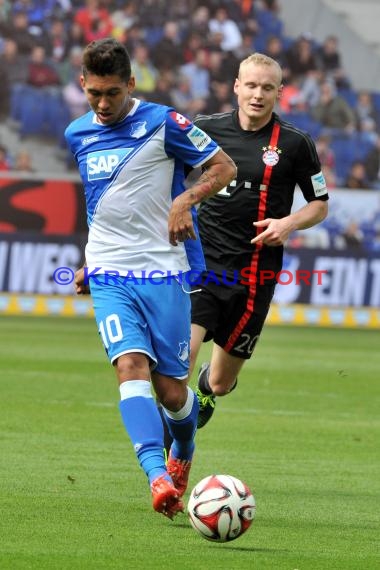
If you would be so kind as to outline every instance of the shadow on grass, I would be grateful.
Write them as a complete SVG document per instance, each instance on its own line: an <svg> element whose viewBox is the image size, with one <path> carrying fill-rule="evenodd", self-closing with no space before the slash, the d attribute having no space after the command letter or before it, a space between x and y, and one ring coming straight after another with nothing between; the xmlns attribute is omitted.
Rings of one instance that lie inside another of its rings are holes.
<svg viewBox="0 0 380 570"><path fill-rule="evenodd" d="M228 543L224 543L228 549L245 552L243 551L245 551L261 553L278 554L289 553L290 551L291 550L283 549L259 548L251 547L243 547L235 546L234 544L230 544L227 542Z"/></svg>
<svg viewBox="0 0 380 570"><path fill-rule="evenodd" d="M244 552L244 551L251 552L277 554L283 554L291 552L290 550L286 549L277 549L265 548L249 547L239 546L233 541L228 541L220 543L210 540L204 539L204 543L208 544L211 548L213 544L217 544L221 545L226 549ZM183 523L179 523L176 521L175 527L183 528L188 530L194 532L192 528L187 524Z"/></svg>

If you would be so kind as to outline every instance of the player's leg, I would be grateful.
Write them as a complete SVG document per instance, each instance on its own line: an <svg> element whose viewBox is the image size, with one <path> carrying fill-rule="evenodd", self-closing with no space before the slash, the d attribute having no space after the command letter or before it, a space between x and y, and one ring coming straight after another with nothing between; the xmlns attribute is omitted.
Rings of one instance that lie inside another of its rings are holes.
<svg viewBox="0 0 380 570"><path fill-rule="evenodd" d="M146 474L151 488L154 509L171 518L179 511L183 511L183 505L180 499L180 495L167 469L163 452L163 425L151 392L151 385L149 381L139 380L134 380L128 377L140 377L144 374L138 372L139 367L134 367L132 359L143 355L129 354L119 358L116 366L117 374L120 384L120 411L125 428L130 438L140 465ZM148 375L150 374L149 367L147 366Z"/></svg>
<svg viewBox="0 0 380 570"><path fill-rule="evenodd" d="M192 458L194 451L194 438L197 424L198 408L198 402L193 390L187 385L190 357L190 297L176 280L168 280L166 284L151 290L150 304L155 306L155 311L151 311L149 325L152 332L152 342L158 359L157 366L152 373L152 380L158 399L161 403L164 420L170 434L173 439L167 464L167 468L181 494L185 491ZM160 334L157 334L157 326L160 322ZM166 309L162 303L165 296Z"/></svg>
<svg viewBox="0 0 380 570"><path fill-rule="evenodd" d="M163 429L164 450L165 462L167 462L170 450L173 440L173 439L169 431L168 424L167 426L166 416L164 413L163 408L161 404L157 398L156 402L157 408L161 418Z"/></svg>
<svg viewBox="0 0 380 570"><path fill-rule="evenodd" d="M200 349L205 338L207 332L206 328L202 326L192 322L191 327L191 333L190 354L190 358L189 379L190 379L194 370L198 357Z"/></svg>
<svg viewBox="0 0 380 570"><path fill-rule="evenodd" d="M166 468L181 496L185 493L187 487L190 470L195 447L194 438L197 426L198 412L199 408L198 401L194 392L187 384L186 379L178 380L161 375L157 373L152 373L152 381L158 398L161 403L163 420L170 436L171 442Z"/></svg>
<svg viewBox="0 0 380 570"><path fill-rule="evenodd" d="M224 295L220 287L215 287L211 284L203 284L194 291L191 296L192 315L191 334L191 349L190 378L193 373L202 343L209 341L213 338L214 332L218 326L222 304L221 294ZM205 362L201 366L198 373L198 382L196 393L199 405L198 423L197 426L199 428L206 424L213 412L215 405L215 398L208 383L209 363Z"/></svg>
<svg viewBox="0 0 380 570"><path fill-rule="evenodd" d="M193 370L199 351L201 343L212 339L219 330L225 331L231 327L230 321L234 317L230 306L234 306L236 294L231 287L215 286L211 283L202 286L202 290L198 290L193 293L191 298L192 306L191 370ZM211 362L204 362L199 368L196 394L199 404L198 428L203 427L209 420L214 412L216 395L221 395L222 390L229 391L232 376L232 385L236 383L236 374L234 369L239 370L245 361L237 362L241 359L228 358L228 353L224 354L222 347L214 343ZM210 370L214 384L210 385ZM215 394L213 389L215 384Z"/></svg>
<svg viewBox="0 0 380 570"><path fill-rule="evenodd" d="M244 364L245 360L232 356L227 353L220 347L214 343L210 362L206 362L202 364L199 370L198 377L197 398L199 403L198 428L204 427L214 413L216 402L216 396L224 396L233 390L237 384L237 376L239 372Z"/></svg>
<svg viewBox="0 0 380 570"><path fill-rule="evenodd" d="M189 380L197 360L198 354L206 333L206 329L197 325L192 324L191 327L190 360L190 365L188 379ZM173 440L171 433L170 433L167 421L167 416L165 415L161 404L158 401L157 406L163 423L164 433L164 447L166 458L169 456L169 453Z"/></svg>
<svg viewBox="0 0 380 570"><path fill-rule="evenodd" d="M236 292L231 289L227 290L221 290L222 308L218 323L213 334L214 344L210 363L205 363L201 366L198 377L198 386L197 395L200 406L198 421L198 428L203 427L211 418L214 412L217 396L224 396L232 391L237 386L237 377L245 361L251 358L262 330L273 294L274 287L261 288L255 299L256 303L254 309L247 310L247 292L243 290Z"/></svg>
<svg viewBox="0 0 380 570"><path fill-rule="evenodd" d="M166 469L163 451L163 434L162 423L151 392L150 373L151 363L156 361L144 317L135 302L135 293L131 291L132 283L128 286L117 280L107 284L104 278L90 279L91 291L98 328L107 354L115 369L119 384L120 394L120 412L126 430L134 447L137 458L148 479L153 497L153 508L171 518L180 510L183 510L183 505L170 477Z"/></svg>
<svg viewBox="0 0 380 570"><path fill-rule="evenodd" d="M207 369L203 374L203 378L200 382L200 386L206 389L215 396L224 396L233 390L236 386L238 374L246 361L246 359L235 356L227 352L221 347L214 343L213 346L210 363Z"/></svg>

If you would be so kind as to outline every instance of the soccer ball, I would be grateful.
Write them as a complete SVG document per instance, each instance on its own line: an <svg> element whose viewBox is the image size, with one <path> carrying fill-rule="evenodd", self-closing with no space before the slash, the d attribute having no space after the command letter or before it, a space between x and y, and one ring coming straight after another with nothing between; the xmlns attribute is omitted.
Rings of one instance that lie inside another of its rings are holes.
<svg viewBox="0 0 380 570"><path fill-rule="evenodd" d="M252 493L245 483L237 478L230 475L211 475L198 482L191 492L187 508L191 525L202 537L210 541L221 542L231 541L242 535L250 526L255 515L256 504Z"/></svg>

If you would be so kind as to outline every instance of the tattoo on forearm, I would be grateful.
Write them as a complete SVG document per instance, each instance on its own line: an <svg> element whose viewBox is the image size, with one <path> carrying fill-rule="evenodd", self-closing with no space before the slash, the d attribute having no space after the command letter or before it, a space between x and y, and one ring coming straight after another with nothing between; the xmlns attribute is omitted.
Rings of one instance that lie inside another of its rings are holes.
<svg viewBox="0 0 380 570"><path fill-rule="evenodd" d="M212 192L220 190L224 185L217 174L210 175L208 172L204 172L199 178L192 188L191 195L192 199L199 201L201 201L209 196Z"/></svg>
<svg viewBox="0 0 380 570"><path fill-rule="evenodd" d="M189 194L192 204L196 204L199 203L215 194L226 186L235 178L237 171L236 166L232 160L228 160L225 162L215 163L202 172L198 179L189 190Z"/></svg>

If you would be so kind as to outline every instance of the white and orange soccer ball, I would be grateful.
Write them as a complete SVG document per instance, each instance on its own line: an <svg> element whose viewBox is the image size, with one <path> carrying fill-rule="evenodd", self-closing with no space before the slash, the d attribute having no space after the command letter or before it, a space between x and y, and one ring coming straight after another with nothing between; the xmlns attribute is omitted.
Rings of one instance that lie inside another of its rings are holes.
<svg viewBox="0 0 380 570"><path fill-rule="evenodd" d="M210 475L197 483L191 492L187 508L191 525L202 537L208 540L218 542L225 542L234 540L246 532L251 525L255 515L256 506L254 496L246 484L239 479L230 475Z"/></svg>

